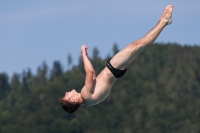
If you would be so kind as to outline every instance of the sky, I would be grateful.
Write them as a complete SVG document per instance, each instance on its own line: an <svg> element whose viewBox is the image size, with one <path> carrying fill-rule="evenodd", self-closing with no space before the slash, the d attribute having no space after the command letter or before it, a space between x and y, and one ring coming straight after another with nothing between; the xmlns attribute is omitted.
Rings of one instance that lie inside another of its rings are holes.
<svg viewBox="0 0 200 133"><path fill-rule="evenodd" d="M167 42L178 43L182 45L200 45L200 7L199 9L200 1L198 0L169 0L165 1L157 0L103 0L99 1L89 0L80 1L76 0L38 0L34 1L20 0L0 0L0 73L6 73L10 77L15 73L19 74L30 69L34 75L41 64L45 61L51 70L54 61L60 61L64 70L68 70L67 56L70 54L73 60L73 64L76 65L80 56L80 48L82 44L87 44L89 47L88 52L89 56L92 55L92 51L94 47L98 48L100 57L105 58L108 54L112 54L112 47L115 42L118 46L120 50L130 43L144 36L158 21L164 9L168 4L172 4L174 7L172 18L173 23L165 28L155 42L169 43Z"/></svg>

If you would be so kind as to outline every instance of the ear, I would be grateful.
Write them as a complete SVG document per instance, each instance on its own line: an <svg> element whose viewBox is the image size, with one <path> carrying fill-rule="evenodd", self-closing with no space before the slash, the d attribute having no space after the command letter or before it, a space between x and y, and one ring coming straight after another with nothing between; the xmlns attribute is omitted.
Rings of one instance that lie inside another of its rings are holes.
<svg viewBox="0 0 200 133"><path fill-rule="evenodd" d="M71 102L74 103L75 103L75 99L71 99Z"/></svg>

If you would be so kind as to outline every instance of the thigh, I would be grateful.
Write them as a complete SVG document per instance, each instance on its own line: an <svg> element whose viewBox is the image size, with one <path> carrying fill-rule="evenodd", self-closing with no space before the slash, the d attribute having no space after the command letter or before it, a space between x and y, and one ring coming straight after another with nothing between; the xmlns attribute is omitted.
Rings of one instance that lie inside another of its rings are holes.
<svg viewBox="0 0 200 133"><path fill-rule="evenodd" d="M138 40L134 42L129 45L120 51L114 56L113 57L110 61L110 62L113 66L114 68L118 69L122 69L122 70L127 68L128 66L134 59L138 52L139 54L140 50L141 52L140 41Z"/></svg>

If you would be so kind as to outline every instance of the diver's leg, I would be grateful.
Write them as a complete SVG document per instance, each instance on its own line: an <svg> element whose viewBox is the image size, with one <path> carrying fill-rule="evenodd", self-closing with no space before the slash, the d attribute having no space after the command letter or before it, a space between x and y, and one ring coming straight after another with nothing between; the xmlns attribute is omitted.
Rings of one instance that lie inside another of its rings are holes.
<svg viewBox="0 0 200 133"><path fill-rule="evenodd" d="M137 40L126 47L117 53L110 61L114 68L121 69L125 69L133 60L136 54L141 51L144 47L154 42L154 41L158 36L166 25L171 24L172 21L171 18L173 7L172 5L168 5L165 9L160 19L157 24L153 27L153 29L148 32L143 38Z"/></svg>

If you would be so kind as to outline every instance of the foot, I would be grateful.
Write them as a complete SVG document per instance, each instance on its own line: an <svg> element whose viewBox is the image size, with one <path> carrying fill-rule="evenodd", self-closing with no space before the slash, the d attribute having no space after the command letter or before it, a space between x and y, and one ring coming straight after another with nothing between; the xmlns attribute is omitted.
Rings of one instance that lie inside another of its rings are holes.
<svg viewBox="0 0 200 133"><path fill-rule="evenodd" d="M161 21L162 21L167 25L171 24L172 22L172 16L173 6L172 5L168 5L165 9L161 17Z"/></svg>

